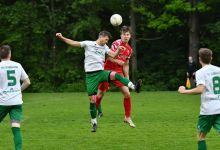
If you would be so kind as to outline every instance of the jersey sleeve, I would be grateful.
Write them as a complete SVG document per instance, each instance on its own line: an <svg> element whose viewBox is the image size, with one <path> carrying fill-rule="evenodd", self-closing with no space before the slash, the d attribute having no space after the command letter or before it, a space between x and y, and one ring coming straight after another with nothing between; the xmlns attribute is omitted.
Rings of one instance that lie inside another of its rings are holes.
<svg viewBox="0 0 220 150"><path fill-rule="evenodd" d="M81 41L80 43L81 47L87 47L85 46L89 43L86 41Z"/></svg>
<svg viewBox="0 0 220 150"><path fill-rule="evenodd" d="M105 53L108 54L110 50L108 46L106 44L105 49Z"/></svg>
<svg viewBox="0 0 220 150"><path fill-rule="evenodd" d="M111 49L114 53L115 52L119 46L119 42L115 41L112 43Z"/></svg>
<svg viewBox="0 0 220 150"><path fill-rule="evenodd" d="M19 79L23 80L27 78L28 78L28 76L22 66L20 66L21 68L21 78Z"/></svg>
<svg viewBox="0 0 220 150"><path fill-rule="evenodd" d="M199 71L197 71L196 74L196 80L197 86L201 84L203 84L205 87L205 77L203 72Z"/></svg>

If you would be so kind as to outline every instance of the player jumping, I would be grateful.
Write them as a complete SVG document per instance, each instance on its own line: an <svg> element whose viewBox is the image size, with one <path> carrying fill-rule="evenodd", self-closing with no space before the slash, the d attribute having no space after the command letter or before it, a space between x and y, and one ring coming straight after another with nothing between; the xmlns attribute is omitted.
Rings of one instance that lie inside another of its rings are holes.
<svg viewBox="0 0 220 150"><path fill-rule="evenodd" d="M124 46L119 46L115 52L111 51L107 45L106 44L112 37L110 33L106 31L103 31L99 33L99 38L95 41L85 41L79 42L68 39L64 37L63 37L61 33L57 33L56 35L66 43L72 46L79 47L84 47L85 51L85 55L84 66L86 74L86 76L87 90L90 102L90 109L92 128L91 132L96 132L97 128L96 111L96 103L98 87L101 82L109 82L112 80L118 80L125 85L139 93L141 89L141 81L137 82L136 86L128 79L113 71L108 71L104 70L103 64L105 60L105 53L114 58L116 58L119 54L121 50L125 50Z"/></svg>
<svg viewBox="0 0 220 150"><path fill-rule="evenodd" d="M123 76L124 76L129 79L129 60L132 53L132 50L128 43L131 37L131 28L127 26L123 26L120 31L121 35L121 39L114 41L111 47L111 49L114 53L116 51L119 46L121 46L125 47L126 50L125 51L121 51L118 56L117 59L115 59L110 56L109 55L104 65L104 69L108 71L111 70L116 72ZM127 87L119 81L115 80L116 81L111 81L109 84L108 82L104 82L99 85L99 90L97 95L96 106L97 109L100 110L100 103L105 94L108 89L111 82L113 82L117 88L121 91L124 96L124 101L125 115L124 122L129 123L129 124L131 127L135 127L135 126L130 117L131 111L131 102L130 93L128 87ZM98 115L99 117L102 116L102 112L99 112ZM123 64L123 68L122 66Z"/></svg>

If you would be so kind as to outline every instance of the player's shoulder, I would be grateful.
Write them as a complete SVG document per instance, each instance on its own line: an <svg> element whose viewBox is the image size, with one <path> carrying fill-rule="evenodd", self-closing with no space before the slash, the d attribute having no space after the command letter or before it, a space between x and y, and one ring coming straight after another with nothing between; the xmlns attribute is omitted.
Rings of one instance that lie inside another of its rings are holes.
<svg viewBox="0 0 220 150"><path fill-rule="evenodd" d="M80 41L83 43L87 45L94 45L95 43L95 41L86 40L84 41Z"/></svg>
<svg viewBox="0 0 220 150"><path fill-rule="evenodd" d="M122 44L122 40L120 39L116 40L112 43L115 45L121 45Z"/></svg>

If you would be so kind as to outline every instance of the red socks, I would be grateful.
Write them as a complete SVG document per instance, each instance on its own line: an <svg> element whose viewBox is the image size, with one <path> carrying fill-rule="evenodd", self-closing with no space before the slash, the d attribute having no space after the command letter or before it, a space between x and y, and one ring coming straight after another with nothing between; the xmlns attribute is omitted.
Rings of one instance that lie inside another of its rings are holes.
<svg viewBox="0 0 220 150"><path fill-rule="evenodd" d="M97 111L101 102L101 98L100 100L96 94L96 109Z"/></svg>
<svg viewBox="0 0 220 150"><path fill-rule="evenodd" d="M124 102L125 114L126 117L130 117L131 109L131 98L130 97L128 98L124 98Z"/></svg>

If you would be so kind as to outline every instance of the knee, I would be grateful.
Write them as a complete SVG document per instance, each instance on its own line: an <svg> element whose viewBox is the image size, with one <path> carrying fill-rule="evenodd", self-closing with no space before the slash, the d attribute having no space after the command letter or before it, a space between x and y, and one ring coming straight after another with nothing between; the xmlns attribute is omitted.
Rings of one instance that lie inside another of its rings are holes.
<svg viewBox="0 0 220 150"><path fill-rule="evenodd" d="M124 93L124 97L127 98L131 97L130 96L130 93L128 92L129 93Z"/></svg>
<svg viewBox="0 0 220 150"><path fill-rule="evenodd" d="M97 95L99 99L102 99L104 97L105 93L105 91L102 91L100 90Z"/></svg>

